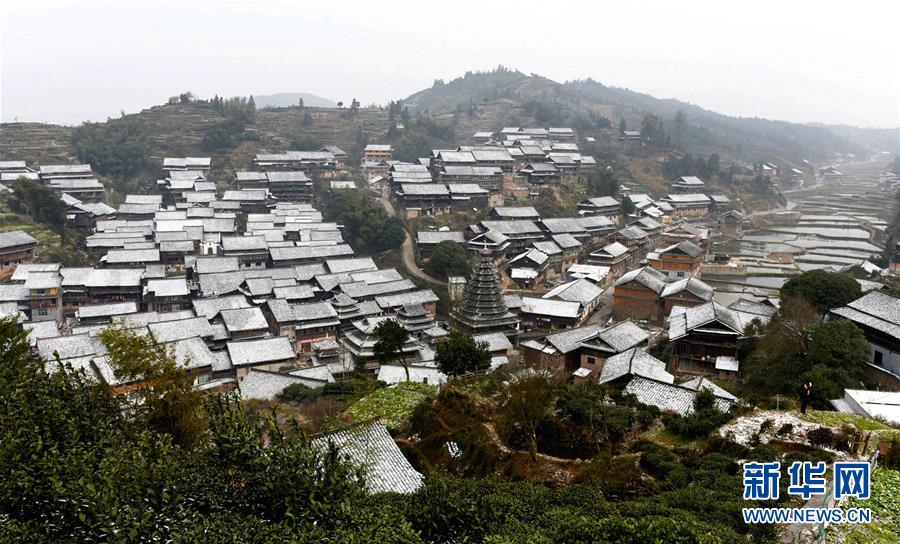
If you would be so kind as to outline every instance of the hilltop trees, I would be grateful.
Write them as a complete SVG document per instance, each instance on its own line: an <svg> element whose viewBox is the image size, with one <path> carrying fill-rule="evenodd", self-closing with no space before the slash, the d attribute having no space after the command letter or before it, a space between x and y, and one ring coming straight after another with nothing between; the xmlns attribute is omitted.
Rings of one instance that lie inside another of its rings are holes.
<svg viewBox="0 0 900 544"><path fill-rule="evenodd" d="M236 97L225 99L216 96L210 103L213 109L225 117L225 119L208 127L204 131L204 136L201 142L201 148L207 151L223 151L235 146L240 142L247 126L256 120L256 111L255 102L251 96L249 101L243 97Z"/></svg>

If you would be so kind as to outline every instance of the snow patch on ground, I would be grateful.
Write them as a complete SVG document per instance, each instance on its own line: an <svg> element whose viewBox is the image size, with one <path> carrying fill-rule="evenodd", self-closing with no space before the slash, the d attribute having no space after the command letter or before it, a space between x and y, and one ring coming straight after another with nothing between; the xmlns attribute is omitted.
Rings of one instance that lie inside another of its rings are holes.
<svg viewBox="0 0 900 544"><path fill-rule="evenodd" d="M758 434L758 444L766 444L773 440L805 445L822 449L830 452L841 458L847 457L847 453L830 448L811 444L806 436L810 431L824 426L800 419L789 412L767 411L759 411L741 417L722 427L718 431L719 436L747 447L755 447ZM759 431L767 419L773 421L763 433ZM792 425L791 431L781 434L777 433L786 425Z"/></svg>

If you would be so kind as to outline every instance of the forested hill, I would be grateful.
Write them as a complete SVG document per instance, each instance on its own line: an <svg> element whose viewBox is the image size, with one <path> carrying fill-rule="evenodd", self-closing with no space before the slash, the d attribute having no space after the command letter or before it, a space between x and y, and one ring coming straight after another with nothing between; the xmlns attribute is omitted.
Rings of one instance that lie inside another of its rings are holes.
<svg viewBox="0 0 900 544"><path fill-rule="evenodd" d="M678 133L680 147L695 154L716 153L752 162L778 159L797 164L804 159L815 161L831 157L836 153L864 154L881 142L890 142L889 131L801 124L755 118L742 118L723 115L679 100L658 98L626 89L606 86L591 79L559 83L534 74L530 75L501 67L491 72L472 72L448 82L437 80L431 88L415 93L402 102L413 112L429 112L437 115L458 112L475 113L486 107L504 104L509 108L519 106L544 125L561 126L574 126L584 131L598 125L597 116L604 116L615 129L624 118L626 128L640 130L647 114L655 115L665 132L673 136ZM515 126L517 118L495 119L500 124L483 129L497 129L504 124ZM675 119L680 114L684 120L679 131Z"/></svg>

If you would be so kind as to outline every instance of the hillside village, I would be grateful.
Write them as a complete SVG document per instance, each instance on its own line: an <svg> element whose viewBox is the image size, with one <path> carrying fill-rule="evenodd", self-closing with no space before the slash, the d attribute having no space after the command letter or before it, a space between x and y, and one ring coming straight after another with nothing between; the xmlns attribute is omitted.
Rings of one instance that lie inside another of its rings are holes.
<svg viewBox="0 0 900 544"><path fill-rule="evenodd" d="M788 168L767 161L745 167L786 204L769 210L753 209L717 184L693 175L675 176L662 192L616 178L612 168L588 152L599 133L564 127L504 127L480 130L452 146L409 161L396 160L391 143L370 143L349 152L330 142L317 150L265 149L223 176L212 157L163 157L149 191L126 193L115 206L90 164L38 164L17 159L0 162L0 199L18 199L23 182L54 190L65 210L65 229L80 236L88 267L35 261L39 240L21 229L0 232L0 316L15 321L51 373L69 368L125 397L151 386L144 376L121 373L105 331L146 338L163 347L204 395L235 392L250 405L292 414L322 443L333 442L353 459L371 462L370 492L416 493L430 470L446 469L466 476L477 472L471 451L491 447L493 456L527 452L545 465L541 476L515 476L558 485L588 479L579 469L587 454L572 444L556 444L538 429L530 442L492 416L477 425L456 414L448 396L470 389L500 388L475 402L494 403L535 378L560 387L603 386L605 406L631 414L625 428L597 440L609 449L607 469L638 450L646 460L656 450L640 441L691 441L717 433L751 448L770 441L853 459L890 452L890 431L900 424L900 244L890 236L893 195L900 181L886 166L887 157L835 157L835 163ZM820 307L817 325L848 321L865 341L865 360L836 396L802 399L799 378L777 394L757 388L759 358L752 348L798 321L794 298L783 300L785 285L812 272L852 279L855 296L833 307ZM403 239L385 251L360 251L362 236L334 204L351 198L402 226ZM826 444L814 441L817 423L806 419L807 400L822 414L880 421L877 433L859 427ZM695 412L717 425L694 436L666 420L688 421ZM446 363L467 340L476 353L462 370ZM640 131L612 130L617 145L645 146ZM366 391L359 397L337 392L334 406L307 401L338 391ZM541 213L548 201L569 200L561 213ZM473 425L466 438L438 427ZM399 396L379 406L371 401L388 390ZM640 465L662 481L667 471ZM603 194L595 194L599 180L608 181Z"/></svg>

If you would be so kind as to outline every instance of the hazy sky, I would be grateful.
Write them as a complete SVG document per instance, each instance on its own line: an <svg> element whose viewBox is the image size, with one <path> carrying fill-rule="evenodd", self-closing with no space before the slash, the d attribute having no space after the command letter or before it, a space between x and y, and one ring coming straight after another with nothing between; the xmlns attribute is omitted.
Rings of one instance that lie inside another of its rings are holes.
<svg viewBox="0 0 900 544"><path fill-rule="evenodd" d="M900 126L900 2L857 0L852 2L616 1L565 2L555 1L336 1L90 1L0 0L0 113L3 121L24 120L73 124L140 110L187 89L202 97L302 91L345 102L356 96L363 104L384 103L430 86L435 78L449 80L469 70L488 69L500 64L560 81L588 78L666 98L677 98L730 115L888 127Z"/></svg>

